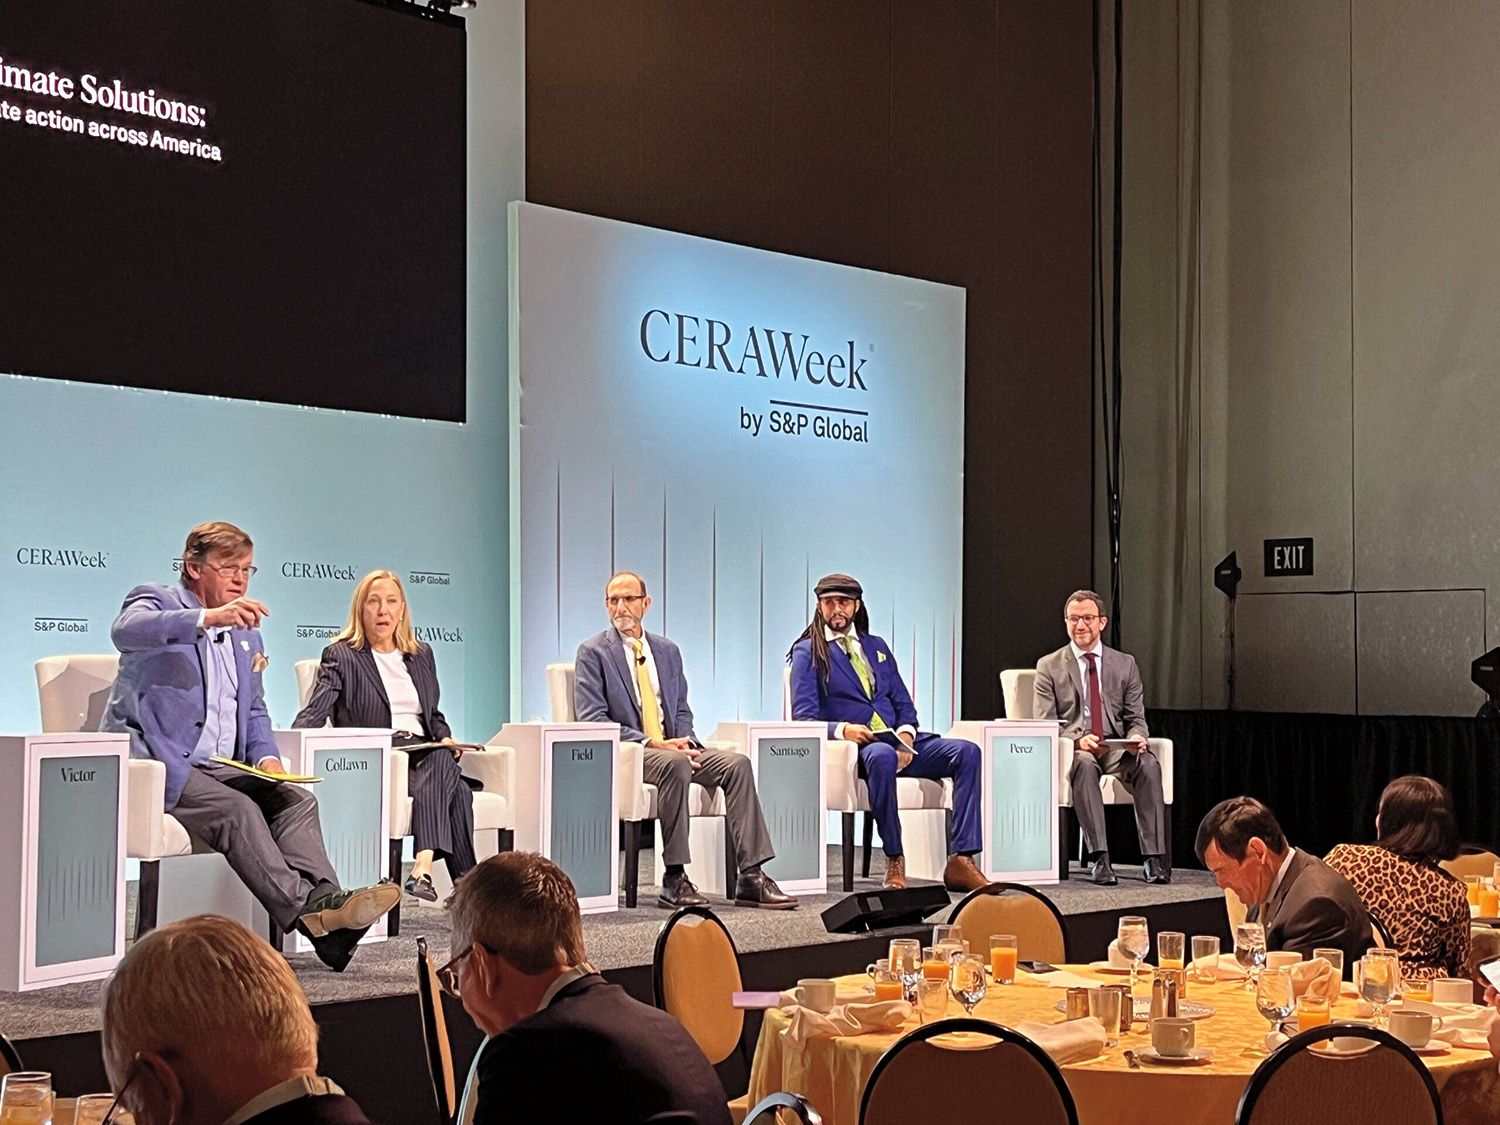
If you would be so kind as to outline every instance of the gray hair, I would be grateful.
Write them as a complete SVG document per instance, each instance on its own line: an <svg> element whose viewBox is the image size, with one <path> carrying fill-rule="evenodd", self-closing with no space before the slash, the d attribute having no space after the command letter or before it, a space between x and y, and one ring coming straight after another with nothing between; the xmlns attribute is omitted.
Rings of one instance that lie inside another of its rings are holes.
<svg viewBox="0 0 1500 1125"><path fill-rule="evenodd" d="M451 950L456 955L475 942L500 955L521 973L535 976L559 965L577 965L586 959L577 894L570 879L558 866L539 854L524 852L504 852L486 859L460 879L446 904L451 921Z"/></svg>

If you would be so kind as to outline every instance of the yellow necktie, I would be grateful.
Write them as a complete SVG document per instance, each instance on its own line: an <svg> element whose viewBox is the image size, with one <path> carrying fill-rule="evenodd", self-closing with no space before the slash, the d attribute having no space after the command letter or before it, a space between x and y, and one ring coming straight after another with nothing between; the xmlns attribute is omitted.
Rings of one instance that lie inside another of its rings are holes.
<svg viewBox="0 0 1500 1125"><path fill-rule="evenodd" d="M661 740L665 737L654 687L651 680L648 666L644 658L642 641L638 639L630 639L629 643L633 649L635 661L635 670L640 700L640 708L643 732L651 739Z"/></svg>
<svg viewBox="0 0 1500 1125"><path fill-rule="evenodd" d="M839 642L849 657L867 697L873 699L874 689L874 678L860 647L855 644L853 638L846 635L839 638ZM890 729L878 712L874 712L868 725L872 731L882 731Z"/></svg>

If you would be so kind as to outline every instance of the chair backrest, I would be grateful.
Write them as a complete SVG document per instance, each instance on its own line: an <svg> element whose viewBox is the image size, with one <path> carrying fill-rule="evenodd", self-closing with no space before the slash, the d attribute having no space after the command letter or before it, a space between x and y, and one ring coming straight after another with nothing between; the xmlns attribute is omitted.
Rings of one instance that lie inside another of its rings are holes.
<svg viewBox="0 0 1500 1125"><path fill-rule="evenodd" d="M783 713L782 717L784 721L790 721L792 713L790 680L791 676L791 667L789 663L783 666L782 687L782 701Z"/></svg>
<svg viewBox="0 0 1500 1125"><path fill-rule="evenodd" d="M575 722L575 712L574 708L576 677L575 663L550 663L546 667L546 676L549 694L552 722Z"/></svg>
<svg viewBox="0 0 1500 1125"><path fill-rule="evenodd" d="M1362 1025L1330 1025L1297 1034L1274 1050L1253 1074L1240 1100L1235 1119L1236 1125L1303 1125L1307 1122L1356 1122L1360 1125L1441 1125L1443 1118L1437 1088L1428 1070L1412 1051L1388 1032ZM1329 1038L1370 1040L1368 1049L1348 1052L1320 1052L1308 1048Z"/></svg>
<svg viewBox="0 0 1500 1125"><path fill-rule="evenodd" d="M10 1073L24 1070L20 1056L11 1042L0 1034L0 1076Z"/></svg>
<svg viewBox="0 0 1500 1125"><path fill-rule="evenodd" d="M442 1003L442 991L425 937L418 937L417 976L418 992L423 1034L439 1125L449 1125L457 1111L457 1096L453 1060Z"/></svg>
<svg viewBox="0 0 1500 1125"><path fill-rule="evenodd" d="M822 1119L820 1115L807 1099L799 1095L785 1092L776 1092L768 1095L747 1112L743 1125L776 1125L786 1119L796 1120L803 1125L822 1125Z"/></svg>
<svg viewBox="0 0 1500 1125"><path fill-rule="evenodd" d="M653 992L655 1005L669 1013L684 1026L711 1063L716 1065L731 1055L740 1044L744 1023L744 1012L733 1007L731 995L742 987L736 947L721 920L707 907L685 907L675 912L663 926L656 942L653 959Z"/></svg>
<svg viewBox="0 0 1500 1125"><path fill-rule="evenodd" d="M1466 875L1479 875L1487 877L1493 876L1495 864L1500 862L1500 857L1491 851L1478 849L1471 851L1467 850L1454 859L1441 861L1439 866L1461 880Z"/></svg>
<svg viewBox="0 0 1500 1125"><path fill-rule="evenodd" d="M949 924L959 924L971 949L986 957L990 937L996 934L1014 934L1017 939L1017 951L1019 959L1063 964L1071 961L1066 927L1063 917L1049 898L1031 887L1012 883L992 883L970 893L954 907L949 918Z"/></svg>
<svg viewBox="0 0 1500 1125"><path fill-rule="evenodd" d="M924 1025L895 1042L877 1063L864 1090L858 1118L860 1125L909 1125L914 1121L968 1120L974 1117L975 1099L981 1092L1004 1092L1004 1120L1039 1125L1077 1125L1077 1109L1059 1068L1037 1044L1015 1030L979 1019L957 1018ZM952 1032L973 1033L954 1039Z"/></svg>
<svg viewBox="0 0 1500 1125"><path fill-rule="evenodd" d="M1035 717L1034 708L1034 686L1036 675L1035 667L1027 669L1008 669L1000 672L1000 680L1005 709L1005 717L1009 719L1030 719Z"/></svg>
<svg viewBox="0 0 1500 1125"><path fill-rule="evenodd" d="M1371 929L1373 944L1374 948L1383 949L1391 948L1391 940L1387 930L1382 922L1373 915L1370 915Z"/></svg>
<svg viewBox="0 0 1500 1125"><path fill-rule="evenodd" d="M294 672L298 691L299 709L305 707L309 701L316 682L320 665L320 661L316 659L305 659L294 662Z"/></svg>
<svg viewBox="0 0 1500 1125"><path fill-rule="evenodd" d="M97 731L118 673L119 657L117 653L102 654L75 654L42 658L35 663L43 733Z"/></svg>
<svg viewBox="0 0 1500 1125"><path fill-rule="evenodd" d="M1225 888L1224 892L1225 896L1226 910L1229 922L1229 931L1232 939L1236 928L1245 921L1249 909L1230 888Z"/></svg>

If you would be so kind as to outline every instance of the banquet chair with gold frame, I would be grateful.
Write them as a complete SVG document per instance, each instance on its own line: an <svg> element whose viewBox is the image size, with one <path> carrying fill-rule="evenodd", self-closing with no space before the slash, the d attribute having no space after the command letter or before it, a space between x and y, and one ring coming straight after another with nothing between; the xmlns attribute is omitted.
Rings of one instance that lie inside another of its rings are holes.
<svg viewBox="0 0 1500 1125"><path fill-rule="evenodd" d="M978 1092L1004 1092L1003 1119L1035 1125L1078 1125L1075 1103L1057 1064L1033 1040L1005 1026L974 1018L955 1018L924 1025L900 1038L877 1062L865 1088L860 1104L859 1125L907 1125L914 1121L961 1121L974 1119ZM976 1045L975 1034L993 1041L988 1046ZM962 1040L951 1037L954 1032L968 1033Z"/></svg>
<svg viewBox="0 0 1500 1125"><path fill-rule="evenodd" d="M1442 1125L1443 1115L1437 1087L1428 1069L1411 1049L1387 1032L1370 1026L1333 1024L1296 1034L1278 1047L1256 1069L1244 1091L1235 1116L1235 1125L1302 1125L1307 1122L1334 1125ZM1313 1044L1333 1038L1370 1040L1370 1046L1358 1051L1320 1052L1309 1049Z"/></svg>
<svg viewBox="0 0 1500 1125"><path fill-rule="evenodd" d="M437 1125L450 1125L457 1111L458 1100L452 1052L442 1002L443 992L424 936L419 938L416 971L422 1031L435 1102Z"/></svg>
<svg viewBox="0 0 1500 1125"><path fill-rule="evenodd" d="M1372 913L1370 915L1371 933L1373 948L1382 949L1393 948L1392 941L1388 929L1383 922Z"/></svg>
<svg viewBox="0 0 1500 1125"><path fill-rule="evenodd" d="M708 907L684 907L674 912L663 925L654 947L652 967L653 1003L679 1021L714 1067L738 1052L748 1071L750 1063L744 1032L744 1011L733 1007L733 994L743 988L737 950L725 924ZM730 1100L730 1114L736 1125L744 1121L749 1108L747 1097Z"/></svg>
<svg viewBox="0 0 1500 1125"><path fill-rule="evenodd" d="M749 1110L744 1125L779 1125L784 1119L782 1115L803 1125L823 1125L821 1116L806 1098L800 1095L784 1092L776 1092L768 1095Z"/></svg>
<svg viewBox="0 0 1500 1125"><path fill-rule="evenodd" d="M1493 876L1496 863L1500 863L1500 855L1472 844L1466 844L1455 859L1438 861L1441 868L1461 880L1467 875L1477 875L1489 878Z"/></svg>
<svg viewBox="0 0 1500 1125"><path fill-rule="evenodd" d="M955 905L948 919L949 924L958 924L971 949L984 956L990 938L997 934L1014 934L1017 940L1017 955L1021 960L1047 962L1058 965L1070 962L1068 934L1065 921L1055 904L1041 892L1023 884L995 882L973 891Z"/></svg>
<svg viewBox="0 0 1500 1125"><path fill-rule="evenodd" d="M24 1069L20 1056L11 1042L4 1036L0 1034L0 1076L11 1073L20 1071Z"/></svg>

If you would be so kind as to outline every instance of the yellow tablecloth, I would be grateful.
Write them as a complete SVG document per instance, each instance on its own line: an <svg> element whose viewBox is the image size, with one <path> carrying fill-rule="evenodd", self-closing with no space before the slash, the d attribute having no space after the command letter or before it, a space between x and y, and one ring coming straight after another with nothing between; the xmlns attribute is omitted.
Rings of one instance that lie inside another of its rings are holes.
<svg viewBox="0 0 1500 1125"><path fill-rule="evenodd" d="M1265 1057L1264 1040L1270 1025L1255 1008L1253 996L1241 983L1192 984L1187 997L1213 1005L1216 1015L1197 1021L1196 1045L1213 1049L1213 1060L1201 1065L1131 1069L1122 1055L1125 1049L1150 1046L1149 1031L1139 1023L1100 1057L1062 1068L1077 1107L1080 1125L1127 1125L1170 1121L1174 1125L1232 1125L1237 1104L1251 1074ZM878 1059L914 1022L900 1032L808 1041L799 1048L784 1041L787 1016L775 1010L766 1012L752 1067L749 1104L781 1089L807 1096L829 1125L857 1125L860 1097ZM1500 1121L1500 1067L1489 1052L1452 1047L1447 1054L1423 1058L1441 1093L1448 1125ZM1045 987L1023 975L1015 985L992 987L974 1016L1010 1026L1027 1019L1051 1023L1063 1020L1054 1007L1064 990ZM1067 966L1070 972L1105 983L1120 983L1127 978L1096 973L1085 967ZM1355 1017L1355 1000L1346 997L1333 1007L1334 1019ZM858 989L866 982L862 976L841 979L840 992ZM963 1008L950 998L948 1016L963 1016Z"/></svg>

